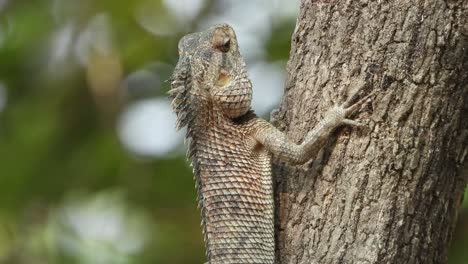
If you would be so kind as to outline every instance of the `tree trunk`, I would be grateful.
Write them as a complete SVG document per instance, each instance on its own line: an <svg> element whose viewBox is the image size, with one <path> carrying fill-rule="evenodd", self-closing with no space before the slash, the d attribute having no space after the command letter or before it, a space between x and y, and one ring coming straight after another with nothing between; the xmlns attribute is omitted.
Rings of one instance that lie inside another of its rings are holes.
<svg viewBox="0 0 468 264"><path fill-rule="evenodd" d="M277 256L281 263L446 263L449 246L467 179L459 173L468 154L468 1L410 1L402 0L380 1L313 1L303 0L292 43L285 94L279 113L279 128L285 131L293 140L300 141L330 107L324 95L328 94L339 103L359 88L365 95L374 89L378 91L371 104L355 117L367 126L362 129L344 127L337 130L319 155L304 166L295 166L275 161L274 165L277 217Z"/></svg>

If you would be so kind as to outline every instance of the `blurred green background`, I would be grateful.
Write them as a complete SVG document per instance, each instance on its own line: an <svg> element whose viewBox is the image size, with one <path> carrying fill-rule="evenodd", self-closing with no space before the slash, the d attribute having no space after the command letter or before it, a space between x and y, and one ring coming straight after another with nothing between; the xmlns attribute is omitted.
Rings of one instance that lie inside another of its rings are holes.
<svg viewBox="0 0 468 264"><path fill-rule="evenodd" d="M227 22L235 28L254 86L253 108L261 115L267 116L270 110L280 102L285 75L285 67L298 8L296 1L146 0L123 1L109 0L0 0L0 263L204 263L204 251L190 165L186 161L182 132L174 131L175 122L166 93L169 88L168 79L177 60L177 42L185 33L202 30L216 23ZM465 199L451 252L450 263L468 263L468 203Z"/></svg>

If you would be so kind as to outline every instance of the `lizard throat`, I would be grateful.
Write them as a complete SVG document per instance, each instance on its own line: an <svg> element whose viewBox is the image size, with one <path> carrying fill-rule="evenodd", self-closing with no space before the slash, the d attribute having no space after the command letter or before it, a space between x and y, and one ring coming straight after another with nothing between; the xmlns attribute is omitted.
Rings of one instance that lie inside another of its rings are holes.
<svg viewBox="0 0 468 264"><path fill-rule="evenodd" d="M220 88L215 89L213 96L214 101L218 104L224 113L230 118L236 118L241 116L247 113L250 109L251 102L252 98L252 90L249 86L245 86L235 83L231 83L230 85Z"/></svg>

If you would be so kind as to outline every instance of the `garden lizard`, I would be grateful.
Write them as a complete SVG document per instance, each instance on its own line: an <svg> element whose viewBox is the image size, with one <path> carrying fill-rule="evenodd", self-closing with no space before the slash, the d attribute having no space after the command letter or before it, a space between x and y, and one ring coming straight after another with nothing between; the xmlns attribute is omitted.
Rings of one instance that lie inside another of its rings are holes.
<svg viewBox="0 0 468 264"><path fill-rule="evenodd" d="M234 30L226 23L209 28L205 31L184 36L178 44L179 59L171 79L170 96L173 100L172 105L177 117L177 128L187 127L186 136L188 144L188 158L191 159L197 191L208 263L213 264L248 263L269 264L275 262L274 205L270 159L272 155L282 160L297 164L304 163L316 155L333 130L341 125L359 126L359 122L346 118L359 110L364 103L369 101L370 94L352 105L355 95L342 104L333 106L313 130L309 132L301 144L290 141L285 134L266 121L256 116L251 109L252 87L243 58L240 53Z"/></svg>

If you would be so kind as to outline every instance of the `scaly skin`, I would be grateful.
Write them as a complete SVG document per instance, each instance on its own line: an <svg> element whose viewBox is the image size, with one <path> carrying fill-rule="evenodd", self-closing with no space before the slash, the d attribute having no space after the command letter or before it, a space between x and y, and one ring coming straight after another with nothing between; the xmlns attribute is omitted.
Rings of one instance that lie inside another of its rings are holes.
<svg viewBox="0 0 468 264"><path fill-rule="evenodd" d="M187 127L188 157L191 159L196 183L208 263L213 264L247 263L270 264L275 263L274 224L274 210L270 159L272 155L293 163L304 163L315 155L334 129L342 124L359 125L356 121L345 118L358 110L361 105L368 101L369 95L352 105L353 96L341 106L335 106L326 113L325 117L306 137L303 143L299 145L288 140L284 134L266 121L259 118L249 109L253 91L247 75L244 62L238 48L234 30L225 24L213 27L203 32L186 35L179 43L179 61L172 77L172 88L169 92L173 100L173 106L178 118L177 128Z"/></svg>

